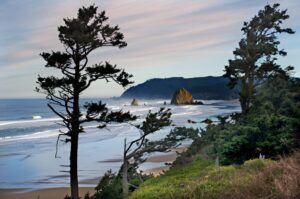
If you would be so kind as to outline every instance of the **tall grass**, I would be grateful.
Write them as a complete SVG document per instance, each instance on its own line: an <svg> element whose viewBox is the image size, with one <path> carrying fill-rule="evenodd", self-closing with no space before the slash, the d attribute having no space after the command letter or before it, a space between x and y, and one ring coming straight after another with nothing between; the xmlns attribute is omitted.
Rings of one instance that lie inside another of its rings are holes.
<svg viewBox="0 0 300 199"><path fill-rule="evenodd" d="M292 156L288 157L281 157L279 161L273 164L268 165L263 171L258 173L254 176L252 181L244 188L238 187L235 190L235 194L232 195L238 198L246 198L244 199L256 198L293 199L300 198L300 152L295 152Z"/></svg>
<svg viewBox="0 0 300 199"><path fill-rule="evenodd" d="M188 164L180 168L175 168L163 175L146 181L142 186L131 195L130 199L139 199L137 198L152 199L158 198L167 199L178 199L182 198L187 199L200 199L213 198L217 199L221 198L238 199L268 198L277 199L293 199L300 198L300 152L295 152L291 157L281 157L279 161L263 160L257 159L246 161L243 165L217 166L212 162L207 161L200 157Z"/></svg>

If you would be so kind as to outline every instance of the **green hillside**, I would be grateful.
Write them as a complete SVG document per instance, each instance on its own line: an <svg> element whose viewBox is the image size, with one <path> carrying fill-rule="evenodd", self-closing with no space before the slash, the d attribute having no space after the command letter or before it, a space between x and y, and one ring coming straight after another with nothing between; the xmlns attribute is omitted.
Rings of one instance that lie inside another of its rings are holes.
<svg viewBox="0 0 300 199"><path fill-rule="evenodd" d="M188 199L223 198L295 198L299 196L299 190L297 190L297 185L299 188L299 179L297 182L297 174L299 177L299 171L290 168L299 168L300 164L300 154L298 153L292 157L284 159L278 162L269 160L260 159L248 160L243 165L217 166L199 155L194 161L183 167L171 169L163 175L148 180L128 198L132 199Z"/></svg>

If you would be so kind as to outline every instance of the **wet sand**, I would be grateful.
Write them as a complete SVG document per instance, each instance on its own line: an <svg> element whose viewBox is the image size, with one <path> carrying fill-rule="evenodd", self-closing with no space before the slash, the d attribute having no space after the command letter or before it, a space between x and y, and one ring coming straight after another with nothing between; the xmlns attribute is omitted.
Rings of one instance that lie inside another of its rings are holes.
<svg viewBox="0 0 300 199"><path fill-rule="evenodd" d="M50 188L34 190L30 189L0 189L0 198L3 199L63 199L67 194L70 195L70 188L65 187L62 187L58 188ZM164 167L153 168L145 171L143 172L147 174L152 174L155 176L162 174L164 170L165 171L169 169L169 166ZM80 196L83 198L88 191L91 195L95 192L94 187L83 187L81 188L80 189Z"/></svg>
<svg viewBox="0 0 300 199"><path fill-rule="evenodd" d="M0 198L3 199L63 199L67 194L70 195L70 188L66 187L62 187L58 188L50 188L34 190L30 189L0 189ZM176 159L177 155L176 151L180 153L186 150L187 146L183 146L181 147L176 149L171 153L163 155L152 156L147 159L147 162L172 162ZM163 166L161 167L153 168L143 171L143 173L148 174L152 174L155 176L157 176L168 170L171 166ZM80 188L80 196L83 197L88 191L91 195L95 192L94 187L84 187ZM90 179L92 180L87 182L89 183L94 183L99 180L96 177L95 179ZM118 159L109 159L111 160L105 160L104 162L118 161L122 161Z"/></svg>
<svg viewBox="0 0 300 199"><path fill-rule="evenodd" d="M0 198L3 199L63 199L67 194L70 195L70 188L49 188L45 189L34 190L18 189L0 189ZM80 196L83 197L88 191L91 195L95 192L94 188L90 187L83 187L85 188L80 188Z"/></svg>

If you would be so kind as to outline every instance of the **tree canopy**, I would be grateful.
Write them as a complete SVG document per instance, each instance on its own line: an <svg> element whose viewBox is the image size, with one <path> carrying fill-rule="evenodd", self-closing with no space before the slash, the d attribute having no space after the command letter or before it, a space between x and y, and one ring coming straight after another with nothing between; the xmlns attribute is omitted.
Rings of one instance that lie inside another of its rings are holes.
<svg viewBox="0 0 300 199"><path fill-rule="evenodd" d="M241 87L239 90L239 95L242 111L243 113L248 112L253 102L255 96L256 88L264 79L272 78L279 75L282 76L288 76L288 72L294 68L289 66L284 69L276 63L278 56L286 56L287 52L283 49L279 48L280 41L278 39L278 35L282 33L292 34L295 32L290 28L283 28L282 26L283 22L289 18L286 10L280 10L279 8L280 4L275 4L273 5L267 5L252 18L250 22L245 22L241 30L244 32L245 37L240 40L238 48L233 51L234 59L229 61L229 65L225 66L225 72L224 76L230 79L229 85L232 89L239 82L241 83Z"/></svg>
<svg viewBox="0 0 300 199"><path fill-rule="evenodd" d="M65 128L61 129L58 139L62 136L66 136L65 142L71 142L70 161L71 195L72 199L78 199L78 180L77 167L78 145L79 133L84 132L84 128L83 124L92 121L99 123L99 128L105 127L107 123L114 122L122 122L132 120L136 118L128 112L116 111L115 112L109 111L105 104L100 101L87 103L83 107L80 101L80 95L89 88L92 83L98 80L112 81L124 87L132 83L130 79L132 76L120 68L107 61L91 64L90 65L89 58L90 53L102 47L113 47L122 48L127 45L121 32L119 26L112 26L107 23L108 18L104 11L97 13L97 6L93 6L79 8L76 18L69 19L64 19L64 25L58 27L59 39L64 48L63 52L59 51L45 52L41 53L42 58L46 61L45 67L58 69L61 73L61 76L38 77L36 91L45 94L48 101L48 105L51 110L62 119L62 124Z"/></svg>

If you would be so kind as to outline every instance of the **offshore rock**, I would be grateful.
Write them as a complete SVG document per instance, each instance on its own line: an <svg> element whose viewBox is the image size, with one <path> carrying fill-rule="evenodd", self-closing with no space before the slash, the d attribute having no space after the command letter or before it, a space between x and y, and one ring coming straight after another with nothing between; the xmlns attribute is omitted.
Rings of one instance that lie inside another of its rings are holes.
<svg viewBox="0 0 300 199"><path fill-rule="evenodd" d="M193 96L184 88L180 88L175 92L171 101L171 104L180 105L203 105L203 102L194 100Z"/></svg>
<svg viewBox="0 0 300 199"><path fill-rule="evenodd" d="M171 104L180 105L188 104L192 104L194 100L192 95L184 88L181 88L179 89L175 92L171 101Z"/></svg>
<svg viewBox="0 0 300 199"><path fill-rule="evenodd" d="M133 99L133 101L131 103L132 106L139 106L139 103L137 99Z"/></svg>

